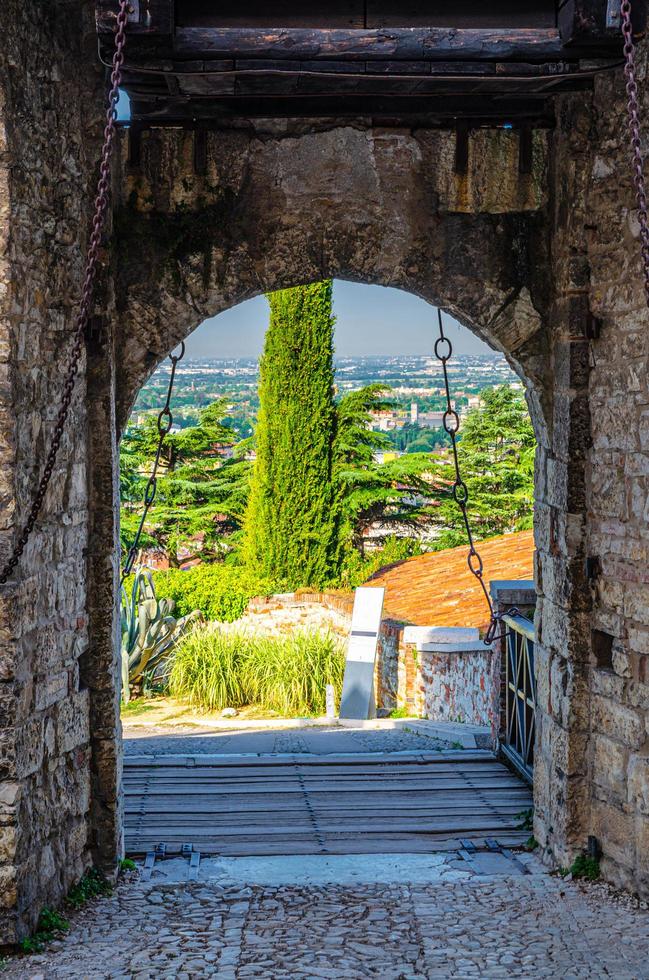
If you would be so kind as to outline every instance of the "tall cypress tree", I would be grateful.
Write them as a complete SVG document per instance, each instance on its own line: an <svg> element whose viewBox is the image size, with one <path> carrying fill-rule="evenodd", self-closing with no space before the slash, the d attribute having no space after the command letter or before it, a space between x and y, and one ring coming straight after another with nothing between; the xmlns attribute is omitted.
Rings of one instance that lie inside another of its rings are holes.
<svg viewBox="0 0 649 980"><path fill-rule="evenodd" d="M260 409L256 433L257 453L245 523L244 552L246 560L265 576L284 583L290 588L321 585L332 572L337 544L336 518L332 485L332 452L336 417L334 404L332 282L328 281L269 293L270 321L260 366Z"/></svg>

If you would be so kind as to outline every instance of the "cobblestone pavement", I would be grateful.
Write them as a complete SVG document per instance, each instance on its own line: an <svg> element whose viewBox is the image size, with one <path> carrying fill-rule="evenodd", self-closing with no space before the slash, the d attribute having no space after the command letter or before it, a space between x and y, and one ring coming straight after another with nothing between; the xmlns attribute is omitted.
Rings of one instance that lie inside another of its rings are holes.
<svg viewBox="0 0 649 980"><path fill-rule="evenodd" d="M367 730L318 727L314 728L256 731L214 731L183 727L152 726L147 728L124 725L124 750L126 755L160 754L281 753L314 753L318 754L356 752L368 752L433 751L451 748L451 744L425 735L397 730Z"/></svg>
<svg viewBox="0 0 649 980"><path fill-rule="evenodd" d="M195 978L296 980L380 978L384 980L432 980L436 978L613 978L627 980L649 977L649 913L610 896L604 888L565 883L542 872L527 876L477 878L427 885L389 884L382 885L220 886L213 882L159 885L140 881L121 885L114 895L75 915L69 935L42 954L10 961L2 980L58 980L64 978L155 980L191 980Z"/></svg>

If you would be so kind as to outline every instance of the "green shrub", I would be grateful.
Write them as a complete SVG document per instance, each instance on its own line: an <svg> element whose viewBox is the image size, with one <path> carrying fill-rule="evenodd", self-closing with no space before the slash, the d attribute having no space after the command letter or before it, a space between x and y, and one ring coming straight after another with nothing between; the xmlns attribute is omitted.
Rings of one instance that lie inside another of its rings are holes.
<svg viewBox="0 0 649 980"><path fill-rule="evenodd" d="M589 857L585 855L578 855L569 870L572 875L573 879L577 879L584 878L590 881L597 881L600 876L600 868L598 859L594 857Z"/></svg>
<svg viewBox="0 0 649 980"><path fill-rule="evenodd" d="M76 909L82 908L87 902L94 898L102 896L108 896L112 894L112 888L110 884L101 872L95 868L91 868L70 891L67 897L66 902L71 908Z"/></svg>
<svg viewBox="0 0 649 980"><path fill-rule="evenodd" d="M43 952L44 944L51 941L69 930L69 922L57 912L46 907L42 911L39 918L35 934L22 940L20 944L20 949L23 953L30 954Z"/></svg>
<svg viewBox="0 0 649 980"><path fill-rule="evenodd" d="M330 632L298 631L282 636L261 636L240 631L227 632L213 624L195 628L177 647L169 679L170 692L174 696L186 699L194 706L212 710L255 704L263 708L286 716L324 714L326 710L326 684L333 684L339 697L344 673L344 644Z"/></svg>
<svg viewBox="0 0 649 980"><path fill-rule="evenodd" d="M275 590L271 583L255 576L244 567L216 563L209 565L202 564L185 571L175 569L164 572L155 572L153 577L157 596L174 600L176 613L180 616L188 615L194 610L199 610L206 619L214 621L231 622L242 616L251 598L258 595L270 594Z"/></svg>

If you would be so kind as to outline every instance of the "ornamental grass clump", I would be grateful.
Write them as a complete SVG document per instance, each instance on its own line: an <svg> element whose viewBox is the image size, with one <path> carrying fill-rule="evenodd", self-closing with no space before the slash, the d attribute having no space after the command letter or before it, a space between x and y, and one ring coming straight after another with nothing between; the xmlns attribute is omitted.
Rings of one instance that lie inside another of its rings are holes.
<svg viewBox="0 0 649 980"><path fill-rule="evenodd" d="M226 632L213 623L192 630L177 647L169 676L169 688L171 695L188 700L192 706L209 710L221 710L226 707L241 707L247 703L247 696L242 684L243 664L249 639L248 635L242 631Z"/></svg>
<svg viewBox="0 0 649 980"><path fill-rule="evenodd" d="M284 635L256 637L249 647L245 661L245 684L252 702L284 716L324 715L326 711L326 686L332 684L339 699L344 671L344 650L340 640L331 632L303 630Z"/></svg>
<svg viewBox="0 0 649 980"><path fill-rule="evenodd" d="M338 697L341 692L345 657L343 643L331 632L303 630L280 636L253 634L245 631L223 630L217 623L197 627L183 639L176 650L169 678L170 693L206 710L221 710L226 707L240 707L254 704L266 710L286 716L324 715L326 709L326 686L332 684Z"/></svg>

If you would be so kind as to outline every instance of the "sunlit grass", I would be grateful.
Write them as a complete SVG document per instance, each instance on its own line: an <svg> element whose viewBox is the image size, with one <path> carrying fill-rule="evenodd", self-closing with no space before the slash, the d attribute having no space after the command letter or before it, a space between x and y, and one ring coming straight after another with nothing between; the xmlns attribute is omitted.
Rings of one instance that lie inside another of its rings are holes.
<svg viewBox="0 0 649 980"><path fill-rule="evenodd" d="M323 715L326 710L326 685L332 683L339 699L344 671L344 644L331 632L298 630L282 636L253 634L241 631L224 631L216 624L195 627L176 648L169 678L169 688L172 696L186 699L193 706L208 710L221 710L226 707L238 708L251 704L284 716Z"/></svg>
<svg viewBox="0 0 649 980"><path fill-rule="evenodd" d="M152 710L156 710L157 705L141 700L132 700L125 704L121 703L121 716L137 716Z"/></svg>

